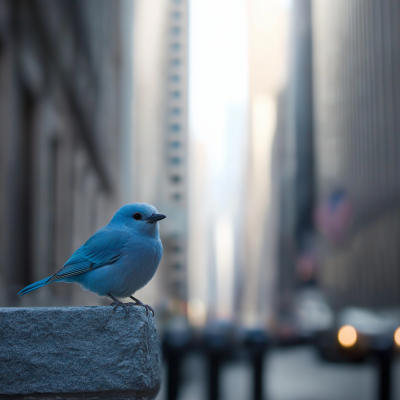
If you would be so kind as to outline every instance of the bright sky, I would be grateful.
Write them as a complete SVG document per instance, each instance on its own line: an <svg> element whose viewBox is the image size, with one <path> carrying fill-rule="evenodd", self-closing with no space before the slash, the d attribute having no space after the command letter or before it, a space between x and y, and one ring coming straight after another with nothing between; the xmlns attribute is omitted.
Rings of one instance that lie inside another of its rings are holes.
<svg viewBox="0 0 400 400"><path fill-rule="evenodd" d="M191 210L190 261L189 266L190 296L197 308L200 304L219 317L228 317L233 314L234 275L239 249L243 242L241 221L245 184L254 174L253 187L260 187L267 193L268 179L264 178L268 173L276 119L276 94L280 89L285 62L283 55L282 17L290 4L290 0L253 0L249 8L249 0L190 0L189 7L189 131L192 155L190 162ZM252 86L252 114L249 107L249 63L251 59L252 84L261 92L255 94ZM268 201L256 192L254 196L265 203L253 204L267 213ZM248 169L249 156L259 176ZM249 132L249 118L253 119L254 132ZM252 25L249 31L248 26L249 20ZM254 276L257 280L259 275L255 272ZM257 287L257 283L248 286ZM248 48L250 34L251 44ZM196 217L199 212L202 218ZM260 240L264 237L259 233Z"/></svg>
<svg viewBox="0 0 400 400"><path fill-rule="evenodd" d="M231 104L240 104L246 107L248 90L246 4L246 0L190 0L189 63L189 100L190 108L189 112L190 130L193 136L209 145L208 151L212 159L222 152L225 145L224 140L224 133L227 128L227 108Z"/></svg>

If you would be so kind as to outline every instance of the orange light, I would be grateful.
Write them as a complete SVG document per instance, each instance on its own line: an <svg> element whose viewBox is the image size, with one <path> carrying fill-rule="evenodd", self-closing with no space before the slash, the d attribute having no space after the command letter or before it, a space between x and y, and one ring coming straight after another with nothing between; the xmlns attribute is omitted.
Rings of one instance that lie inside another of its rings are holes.
<svg viewBox="0 0 400 400"><path fill-rule="evenodd" d="M338 339L340 344L344 347L350 347L354 345L356 343L357 339L357 333L354 327L350 326L351 325L348 325L341 327L338 333ZM400 337L400 331L399 333L399 339Z"/></svg>
<svg viewBox="0 0 400 400"><path fill-rule="evenodd" d="M394 340L396 344L396 345L400 347L400 327L398 328L397 329L394 334Z"/></svg>

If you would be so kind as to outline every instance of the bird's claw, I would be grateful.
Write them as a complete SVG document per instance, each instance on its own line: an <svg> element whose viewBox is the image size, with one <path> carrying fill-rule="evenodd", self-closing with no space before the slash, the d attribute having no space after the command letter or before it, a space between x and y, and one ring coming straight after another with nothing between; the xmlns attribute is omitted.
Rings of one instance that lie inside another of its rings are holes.
<svg viewBox="0 0 400 400"><path fill-rule="evenodd" d="M146 316L148 316L150 310L152 312L153 318L155 314L153 308L150 306L143 303L139 301L135 302L137 303L127 303L128 305L133 306L140 306L145 308L146 312Z"/></svg>
<svg viewBox="0 0 400 400"><path fill-rule="evenodd" d="M113 306L113 311L114 311L119 307L123 307L125 310L126 314L128 314L128 306L132 303L128 303L116 302L115 301L111 303L110 306Z"/></svg>
<svg viewBox="0 0 400 400"><path fill-rule="evenodd" d="M131 306L140 306L145 308L146 310L146 315L148 315L148 310L146 305L142 303L127 303Z"/></svg>
<svg viewBox="0 0 400 400"><path fill-rule="evenodd" d="M147 305L145 305L147 312L149 309L152 313L153 318L155 314L153 308L151 306Z"/></svg>

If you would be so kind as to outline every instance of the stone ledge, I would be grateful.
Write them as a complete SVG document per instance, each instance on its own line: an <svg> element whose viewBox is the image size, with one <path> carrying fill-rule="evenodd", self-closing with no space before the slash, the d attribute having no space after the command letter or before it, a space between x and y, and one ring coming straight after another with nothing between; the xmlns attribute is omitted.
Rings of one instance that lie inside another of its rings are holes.
<svg viewBox="0 0 400 400"><path fill-rule="evenodd" d="M67 307L63 308L0 308L0 398L50 398L64 398L153 399L156 395L160 385L160 352L156 329L151 314L147 316L143 307L130 307L128 315L119 307L114 313L111 307Z"/></svg>

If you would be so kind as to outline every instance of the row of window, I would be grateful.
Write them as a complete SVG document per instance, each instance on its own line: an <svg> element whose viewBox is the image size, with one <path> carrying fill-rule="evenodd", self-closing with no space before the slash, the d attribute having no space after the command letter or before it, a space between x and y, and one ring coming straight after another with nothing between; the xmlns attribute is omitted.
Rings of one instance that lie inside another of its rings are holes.
<svg viewBox="0 0 400 400"><path fill-rule="evenodd" d="M183 298L185 294L184 293L185 286L182 281L177 281L173 282L173 290L177 296ZM176 134L180 133L182 128L179 123L174 123L169 125L169 131ZM175 10L172 13L172 19L176 25L181 21L181 13ZM170 177L170 181L174 184L179 184L182 180L182 175L174 174ZM174 84L179 84L181 81L181 77L175 73L170 76L170 82ZM178 57L171 60L171 66L175 69L181 67L181 61ZM169 143L170 149L179 149L181 145L181 141L175 140ZM185 267L178 261L172 264L175 271L183 271ZM170 110L172 116L177 117L181 115L181 110L179 107L175 107ZM172 26L172 35L176 37L181 34L181 28L178 26ZM175 41L171 46L172 51L177 52L181 51L181 44ZM178 90L174 90L171 94L172 99L176 100L181 98L181 92ZM183 194L176 192L172 194L172 199L178 203L181 199ZM180 157L171 157L170 162L174 165L178 165L182 161ZM171 3L178 5L182 4L184 0L171 0ZM181 251L181 247L177 246L173 251L177 253Z"/></svg>
<svg viewBox="0 0 400 400"><path fill-rule="evenodd" d="M181 132L182 128L181 124L177 123L173 123L169 125L169 133L178 134ZM179 166L182 162L182 158L178 156L172 156L168 159L171 166ZM180 67L182 63L181 59L177 57L173 57L171 60L171 67L175 69ZM171 33L173 37L178 37L181 33L181 27L175 24L171 29ZM181 141L175 140L168 143L171 150L175 150L181 148ZM178 84L181 82L181 78L179 74L173 73L169 78L171 83ZM170 92L172 100L177 100L181 98L181 90L174 90ZM182 180L182 176L175 174L170 177L170 181L174 184L179 184ZM181 45L178 41L174 41L171 45L171 50L178 53L181 49ZM178 11L174 11L171 15L174 22L179 23L182 14ZM173 107L170 111L173 116L177 117L181 115L181 109L178 107ZM182 196L180 193L176 192L172 194L173 200L180 201ZM171 0L176 4L181 4L181 0ZM182 267L178 264L174 267L179 270Z"/></svg>

